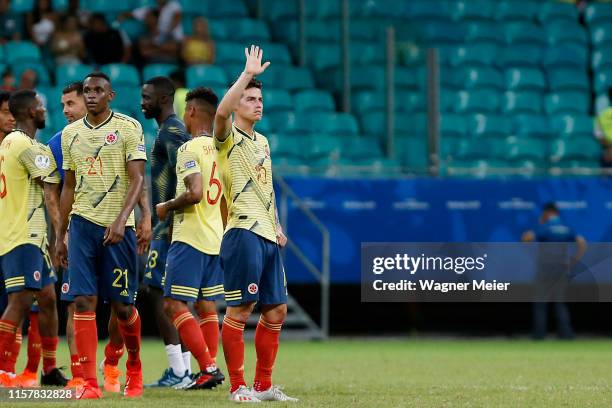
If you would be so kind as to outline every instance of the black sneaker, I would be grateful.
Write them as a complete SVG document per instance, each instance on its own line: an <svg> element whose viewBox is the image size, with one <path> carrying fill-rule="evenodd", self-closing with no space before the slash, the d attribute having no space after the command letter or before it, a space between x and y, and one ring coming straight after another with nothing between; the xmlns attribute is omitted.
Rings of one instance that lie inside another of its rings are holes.
<svg viewBox="0 0 612 408"><path fill-rule="evenodd" d="M208 372L202 371L198 373L194 379L193 383L184 389L189 390L212 389L222 382L225 378L218 368L212 372Z"/></svg>
<svg viewBox="0 0 612 408"><path fill-rule="evenodd" d="M41 373L41 385L54 386L59 386L64 387L68 384L68 379L64 375L58 368L54 368L47 374Z"/></svg>

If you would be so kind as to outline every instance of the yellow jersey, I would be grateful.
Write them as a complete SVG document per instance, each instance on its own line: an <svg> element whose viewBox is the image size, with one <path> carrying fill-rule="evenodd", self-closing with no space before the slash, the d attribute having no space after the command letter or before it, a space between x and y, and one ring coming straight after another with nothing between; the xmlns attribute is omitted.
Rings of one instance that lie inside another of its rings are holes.
<svg viewBox="0 0 612 408"><path fill-rule="evenodd" d="M249 230L264 238L276 243L276 206L272 178L272 169L269 144L266 138L258 132L250 135L233 124L230 133L225 141L221 142L216 138L215 141L218 152L218 160L223 190L228 206L228 217L226 231L232 228L241 228Z"/></svg>
<svg viewBox="0 0 612 408"><path fill-rule="evenodd" d="M42 251L46 253L47 239L47 225L45 216L44 195L41 183L35 179L40 178L52 183L59 183L60 179L53 156L49 148L36 141L20 130L15 130L6 136L0 146L0 255L4 255L16 247L28 243L38 246Z"/></svg>
<svg viewBox="0 0 612 408"><path fill-rule="evenodd" d="M113 223L123 207L129 186L127 162L134 160L146 160L146 150L143 131L139 122L131 117L112 111L108 118L96 127L87 122L87 116L66 126L62 132L63 170L74 170L76 179L75 196L72 212L98 225L106 227ZM135 226L134 213L132 212L125 226Z"/></svg>
<svg viewBox="0 0 612 408"><path fill-rule="evenodd" d="M201 173L204 192L202 200L196 204L174 212L172 242L179 241L187 244L208 255L219 255L223 229L223 225L220 208L222 188L218 175L216 159L217 153L215 149L213 138L209 136L200 136L183 144L178 151L176 169L177 179L176 198L187 190L183 179L192 174Z"/></svg>

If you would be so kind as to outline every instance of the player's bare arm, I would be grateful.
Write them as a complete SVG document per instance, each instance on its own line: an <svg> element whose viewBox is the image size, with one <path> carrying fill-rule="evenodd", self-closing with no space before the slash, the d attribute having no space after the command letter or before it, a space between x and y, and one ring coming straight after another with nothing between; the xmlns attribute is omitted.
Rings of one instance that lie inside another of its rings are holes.
<svg viewBox="0 0 612 408"><path fill-rule="evenodd" d="M184 181L186 189L182 194L175 198L157 205L156 210L158 216L161 220L165 220L170 212L176 210L185 208L189 206L197 204L202 200L203 196L202 176L201 173L193 173L184 178Z"/></svg>
<svg viewBox="0 0 612 408"><path fill-rule="evenodd" d="M278 213L278 209L277 208L275 212L276 220L276 232L277 242L280 247L284 247L287 243L287 238L284 233L279 217Z"/></svg>
<svg viewBox="0 0 612 408"><path fill-rule="evenodd" d="M227 202L225 198L226 197L222 195L220 205L220 209L223 226L224 231L227 225L228 211Z"/></svg>
<svg viewBox="0 0 612 408"><path fill-rule="evenodd" d="M56 234L55 251L56 262L57 262L65 268L68 267L66 237L70 213L73 207L76 182L75 172L72 170L65 170L64 181L61 193L59 210L60 220L59 229Z"/></svg>
<svg viewBox="0 0 612 408"><path fill-rule="evenodd" d="M137 251L139 255L143 255L147 250L150 244L152 237L152 232L151 209L148 197L148 192L146 183L144 183L138 204L141 212L141 217L136 227L137 247Z"/></svg>
<svg viewBox="0 0 612 408"><path fill-rule="evenodd" d="M53 183L43 182L44 192L44 197L48 215L49 215L53 229L56 235L59 233L61 227L60 214L60 195L61 191L59 183Z"/></svg>
<svg viewBox="0 0 612 408"><path fill-rule="evenodd" d="M253 77L262 74L270 64L270 62L266 62L262 64L263 50L258 46L251 45L250 49L245 48L246 61L244 70L234 84L228 91L220 102L216 112L214 127L214 133L217 140L224 141L228 137L232 124L232 114L240 100L242 94Z"/></svg>
<svg viewBox="0 0 612 408"><path fill-rule="evenodd" d="M129 181L129 187L123 207L120 213L116 219L106 230L103 245L112 245L120 242L123 238L125 230L125 225L130 215L140 199L144 182L144 174L145 160L132 160L127 162L127 169Z"/></svg>

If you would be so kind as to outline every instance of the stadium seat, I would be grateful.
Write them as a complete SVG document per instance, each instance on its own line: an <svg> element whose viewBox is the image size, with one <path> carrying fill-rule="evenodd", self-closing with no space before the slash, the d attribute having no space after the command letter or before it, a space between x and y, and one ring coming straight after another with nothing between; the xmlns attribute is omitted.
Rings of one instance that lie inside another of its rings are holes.
<svg viewBox="0 0 612 408"><path fill-rule="evenodd" d="M194 0L200 2L204 6L207 11L207 16L213 20L215 19L232 18L239 18L248 17L248 9L242 0L224 0L222 3L215 0Z"/></svg>
<svg viewBox="0 0 612 408"><path fill-rule="evenodd" d="M353 94L352 107L357 114L362 114L379 111L386 111L387 101L387 96L385 92L381 91L364 91ZM426 112L426 96L424 92L396 91L394 96L395 106L394 108L395 112L411 113ZM453 100L449 102L450 108L445 110L441 109L441 111L448 111L456 106L453 92Z"/></svg>
<svg viewBox="0 0 612 408"><path fill-rule="evenodd" d="M563 114L585 114L589 111L590 101L590 94L581 92L565 91L567 92L557 92L549 94L546 96L544 105L546 113L550 115Z"/></svg>
<svg viewBox="0 0 612 408"><path fill-rule="evenodd" d="M612 55L609 54L612 52L612 46L607 48L601 48L598 50L593 52L592 55L591 66L595 72L604 71L612 71Z"/></svg>
<svg viewBox="0 0 612 408"><path fill-rule="evenodd" d="M547 37L542 28L532 23L523 22L521 23L510 23L505 26L505 37L508 44L516 45L521 44L545 46ZM523 3L515 3L521 5Z"/></svg>
<svg viewBox="0 0 612 408"><path fill-rule="evenodd" d="M306 143L307 155L308 159L314 161L325 159L330 160L336 160L340 158L342 150L347 145L346 140L342 137L331 135L317 135L315 134L308 138L311 143Z"/></svg>
<svg viewBox="0 0 612 408"><path fill-rule="evenodd" d="M539 167L543 165L545 166L548 162L549 150L548 142L541 140L518 139L516 140L507 140L504 149L505 153L503 158L508 161L516 163L527 160L532 161L539 164Z"/></svg>
<svg viewBox="0 0 612 408"><path fill-rule="evenodd" d="M423 114L408 115L396 114L394 122L394 132L398 134L414 136L422 136L426 134L427 130L427 117ZM362 130L365 134L372 135L381 136L385 134L386 130L387 117L385 112L379 112L364 113L360 118Z"/></svg>
<svg viewBox="0 0 612 408"><path fill-rule="evenodd" d="M140 111L141 92L139 87L127 86L117 86L113 89L115 89L116 97L112 102L113 107L120 109L133 111L136 110Z"/></svg>
<svg viewBox="0 0 612 408"><path fill-rule="evenodd" d="M275 156L287 158L300 158L304 157L304 147L302 142L303 138L299 136L294 136L284 135L279 137L277 142L274 147L270 145L271 153Z"/></svg>
<svg viewBox="0 0 612 408"><path fill-rule="evenodd" d="M581 47L586 47L588 44L588 37L585 28L577 23L572 24L564 21L556 21L550 23L545 26L547 41L550 45L560 45L570 47L570 46Z"/></svg>
<svg viewBox="0 0 612 408"><path fill-rule="evenodd" d="M508 136L511 131L511 124L508 118L500 115L492 115L476 114L468 118L467 124L469 133L476 137L483 138L492 137L499 138Z"/></svg>
<svg viewBox="0 0 612 408"><path fill-rule="evenodd" d="M223 21L227 28L228 38L232 41L258 44L268 42L271 37L266 23L261 20L255 20L247 18L241 18L239 19L229 19Z"/></svg>
<svg viewBox="0 0 612 408"><path fill-rule="evenodd" d="M117 14L126 11L130 11L130 6L129 2L114 1L102 0L81 0L80 7L91 12L102 13L106 14L111 13Z"/></svg>
<svg viewBox="0 0 612 408"><path fill-rule="evenodd" d="M263 95L264 107L266 112L289 111L293 111L293 102L291 96L288 92L284 90L272 89L263 89Z"/></svg>
<svg viewBox="0 0 612 408"><path fill-rule="evenodd" d="M269 1L264 1L262 6L266 12L265 17L272 21L277 21L281 20L290 21L298 18L298 12L299 12L297 0L285 0L283 1L271 0Z"/></svg>
<svg viewBox="0 0 612 408"><path fill-rule="evenodd" d="M396 139L396 157L404 167L408 171L421 173L427 171L428 164L427 139L423 137L403 137Z"/></svg>
<svg viewBox="0 0 612 408"><path fill-rule="evenodd" d="M223 87L227 85L228 81L224 72L219 66L213 65L192 65L187 68L186 73L187 88L193 88L198 86L219 87Z"/></svg>
<svg viewBox="0 0 612 408"><path fill-rule="evenodd" d="M505 88L503 82L503 77L499 71L491 67L484 67L480 68L467 68L459 72L459 78L456 82L464 84L466 89L486 89L501 90Z"/></svg>
<svg viewBox="0 0 612 408"><path fill-rule="evenodd" d="M467 25L466 30L466 35L465 39L467 43L475 44L480 43L493 43L501 46L506 43L504 32L500 29L498 24L490 22L485 23L483 22L475 22Z"/></svg>
<svg viewBox="0 0 612 408"><path fill-rule="evenodd" d="M266 135L271 146L270 138L269 136L273 131L266 113L262 118L261 120L256 123L255 130L260 133ZM267 111L267 107L266 105L266 109Z"/></svg>
<svg viewBox="0 0 612 408"><path fill-rule="evenodd" d="M363 91L359 92L352 93L352 107L357 114L364 114L372 112L376 112L385 111L386 107L386 101L385 96L383 93L372 91ZM301 110L298 106L298 102L296 98L295 102L296 106L296 110ZM308 93L312 91L304 91Z"/></svg>
<svg viewBox="0 0 612 408"><path fill-rule="evenodd" d="M415 69L400 67L396 67L394 74L394 84L397 91L406 90L414 90L426 87L425 71L423 69L419 72L414 70ZM384 81L382 84L378 84L380 90L384 87Z"/></svg>
<svg viewBox="0 0 612 408"><path fill-rule="evenodd" d="M540 92L531 92L527 91L523 92L517 92L509 91L504 94L504 96L501 108L502 113L514 115L521 114L539 114L542 110L542 100Z"/></svg>
<svg viewBox="0 0 612 408"><path fill-rule="evenodd" d="M154 77L161 76L169 76L173 72L178 69L177 65L166 63L155 63L146 65L143 69L143 80L145 81Z"/></svg>
<svg viewBox="0 0 612 408"><path fill-rule="evenodd" d="M544 24L552 21L565 23L578 21L578 8L573 4L565 4L558 2L542 2L537 17L539 21Z"/></svg>
<svg viewBox="0 0 612 408"><path fill-rule="evenodd" d="M440 134L442 138L462 138L466 136L467 130L467 125L465 117L462 115L450 114L440 115Z"/></svg>
<svg viewBox="0 0 612 408"><path fill-rule="evenodd" d="M448 1L414 0L416 1L404 2L405 6L403 16L415 21L451 21L453 14L453 3Z"/></svg>
<svg viewBox="0 0 612 408"><path fill-rule="evenodd" d="M216 48L215 55L216 63L221 65L230 64L239 64L241 63L244 67L244 58L245 60L244 49L249 45L245 43L227 42L216 42ZM264 49L265 53L265 45L260 44Z"/></svg>
<svg viewBox="0 0 612 408"><path fill-rule="evenodd" d="M493 159L498 158L502 155L503 147L506 144L504 140L485 139L479 140L469 140L467 139L460 142L457 146L457 151L453 157L463 161L472 160Z"/></svg>
<svg viewBox="0 0 612 408"><path fill-rule="evenodd" d="M587 23L591 26L595 24L604 23L608 23L612 22L612 4L599 3L595 2L586 6L585 15L585 19Z"/></svg>
<svg viewBox="0 0 612 408"><path fill-rule="evenodd" d="M538 91L543 91L546 87L546 81L543 72L536 68L525 68L521 69L517 68L513 68L505 70L505 78L507 89L521 91L525 90Z"/></svg>
<svg viewBox="0 0 612 408"><path fill-rule="evenodd" d="M525 114L519 115L514 119L514 130L517 135L539 138L545 138L550 137L553 133L549 119L547 116L543 116L532 114L530 115Z"/></svg>
<svg viewBox="0 0 612 408"><path fill-rule="evenodd" d="M430 23L426 24L419 29L418 30L419 37L424 44L429 45L459 44L465 36L465 31L462 26L456 23L448 22L437 22L435 23Z"/></svg>
<svg viewBox="0 0 612 408"><path fill-rule="evenodd" d="M580 161L590 161L594 163L598 163L601 153L601 147L597 141L592 137L585 138L581 137L579 138L567 138L569 139L560 138L553 141L551 145L551 154L550 158L551 162L557 163L563 161L569 161L573 160Z"/></svg>
<svg viewBox="0 0 612 408"><path fill-rule="evenodd" d="M51 82L48 70L42 64L33 62L25 62L24 61L14 64L13 64L11 68L15 77L18 83L23 72L29 69L34 70L37 74L37 80L38 85L47 86L51 84Z"/></svg>
<svg viewBox="0 0 612 408"><path fill-rule="evenodd" d="M140 79L139 74L135 67L131 65L119 63L115 63L113 64L107 64L101 67L101 71L108 75L113 85L140 86Z"/></svg>
<svg viewBox="0 0 612 408"><path fill-rule="evenodd" d="M473 67L476 66L490 66L495 62L499 51L499 47L492 43L485 43L481 45L467 45L456 48L449 61L452 66L457 66L468 65Z"/></svg>
<svg viewBox="0 0 612 408"><path fill-rule="evenodd" d="M33 43L28 41L9 41L4 46L4 54L6 59L6 63L10 64L10 65L22 62L40 62L42 58L40 48Z"/></svg>
<svg viewBox="0 0 612 408"><path fill-rule="evenodd" d="M318 71L339 67L341 63L341 50L338 45L324 44L314 44L310 47L313 53L309 55L309 64Z"/></svg>
<svg viewBox="0 0 612 408"><path fill-rule="evenodd" d="M456 111L460 113L494 113L498 111L500 106L500 96L498 92L493 90L474 90L472 91L460 91L458 94L458 98L456 107Z"/></svg>
<svg viewBox="0 0 612 408"><path fill-rule="evenodd" d="M602 112L604 110L611 106L610 102L608 98L608 95L604 93L596 97L595 104L595 113L598 114Z"/></svg>
<svg viewBox="0 0 612 408"><path fill-rule="evenodd" d="M284 133L292 133L287 131L288 128L294 125L296 119L296 115L292 112L284 111L279 112L272 112L267 115L264 111L264 115L267 119L269 123L269 127L273 132ZM310 133L310 128L301 128L292 134L297 134ZM265 111L265 105L264 108Z"/></svg>
<svg viewBox="0 0 612 408"><path fill-rule="evenodd" d="M329 118L325 120L325 122L319 124L323 127L321 130L327 134L333 134L343 136L356 136L359 132L359 127L357 122L354 116L348 113L337 113L327 117Z"/></svg>
<svg viewBox="0 0 612 408"><path fill-rule="evenodd" d="M10 3L10 11L13 13L24 14L29 12L33 10L34 4L34 0L11 0Z"/></svg>
<svg viewBox="0 0 612 408"><path fill-rule="evenodd" d="M595 74L594 85L596 94L600 94L605 92L612 87L612 73L607 72L599 72Z"/></svg>
<svg viewBox="0 0 612 408"><path fill-rule="evenodd" d="M589 80L585 71L574 69L561 68L559 69L552 69L548 71L548 79L550 90L554 92L561 91L569 91L590 92L590 87ZM597 86L597 78L595 82Z"/></svg>
<svg viewBox="0 0 612 408"><path fill-rule="evenodd" d="M544 58L542 62L543 67L547 69L566 68L571 68L580 69L586 71L588 64L588 51L586 47L574 47L555 46L545 49Z"/></svg>
<svg viewBox="0 0 612 408"><path fill-rule="evenodd" d="M354 137L350 143L344 143L342 152L342 156L349 158L354 161L367 161L371 159L379 159L383 157L383 153L377 139L369 137Z"/></svg>
<svg viewBox="0 0 612 408"><path fill-rule="evenodd" d="M595 49L608 46L612 40L612 30L609 24L604 24L606 25L601 25L595 26L591 28L591 41Z"/></svg>
<svg viewBox="0 0 612 408"><path fill-rule="evenodd" d="M277 74L279 78L278 82L281 84L283 89L287 90L292 93L302 90L314 88L314 81L311 73L309 69L304 67L290 66L286 67L283 67L282 73Z"/></svg>
<svg viewBox="0 0 612 408"><path fill-rule="evenodd" d="M536 45L519 45L517 46L512 46L502 49L497 56L496 63L500 68L521 67L537 67L541 61L542 49Z"/></svg>
<svg viewBox="0 0 612 408"><path fill-rule="evenodd" d="M594 120L587 115L569 114L553 116L551 123L556 135L564 137L582 137L586 138L593 137L594 131Z"/></svg>
<svg viewBox="0 0 612 408"><path fill-rule="evenodd" d="M277 66L292 65L291 57L286 45L283 44L273 43L265 45L263 57L264 61L270 61Z"/></svg>
<svg viewBox="0 0 612 408"><path fill-rule="evenodd" d="M491 20L495 12L494 7L494 3L486 0L461 0L463 1L458 1L454 11L453 19L460 21L477 21L482 20L486 21Z"/></svg>
<svg viewBox="0 0 612 408"><path fill-rule="evenodd" d="M380 39L384 38L380 27L368 20L351 20L349 27L349 33L351 40L367 42L374 42ZM340 31L338 28L338 34Z"/></svg>
<svg viewBox="0 0 612 408"><path fill-rule="evenodd" d="M306 112L327 111L331 112L335 111L335 104L332 95L326 91L311 89L313 90L304 90L297 93L293 96L293 104L297 112Z"/></svg>
<svg viewBox="0 0 612 408"><path fill-rule="evenodd" d="M386 74L385 69L381 66L374 66L364 65L359 71L358 75L353 74L350 78L350 86L353 91L381 89L385 87L385 82ZM342 90L342 72L339 70L334 73L335 83L335 89ZM403 72L400 72L399 78L395 78L401 80L405 78L402 75ZM410 75L410 80L414 81L414 75ZM399 68L396 70L408 70L405 68Z"/></svg>
<svg viewBox="0 0 612 408"><path fill-rule="evenodd" d="M538 3L530 1L501 1L497 3L497 9L495 12L495 17L497 20L506 22L511 21L532 21L538 13Z"/></svg>
<svg viewBox="0 0 612 408"><path fill-rule="evenodd" d="M441 88L440 92L439 103L439 109L441 113L455 112L459 97L458 92L453 89L445 88Z"/></svg>
<svg viewBox="0 0 612 408"><path fill-rule="evenodd" d="M120 29L126 34L133 43L137 42L140 37L144 35L146 31L146 27L143 22L132 18L128 18L120 22L119 25Z"/></svg>

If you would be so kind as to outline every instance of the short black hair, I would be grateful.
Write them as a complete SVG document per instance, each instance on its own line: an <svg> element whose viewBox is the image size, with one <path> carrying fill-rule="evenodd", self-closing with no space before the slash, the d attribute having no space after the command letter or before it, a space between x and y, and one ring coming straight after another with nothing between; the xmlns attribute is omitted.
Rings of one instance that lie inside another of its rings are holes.
<svg viewBox="0 0 612 408"><path fill-rule="evenodd" d="M262 82L253 77L249 82L245 88L245 89L256 88L261 90L263 89L263 85ZM230 87L234 85L236 83L237 79L230 84Z"/></svg>
<svg viewBox="0 0 612 408"><path fill-rule="evenodd" d="M12 93L5 91L0 91L0 104L1 106L4 102L8 102Z"/></svg>
<svg viewBox="0 0 612 408"><path fill-rule="evenodd" d="M63 95L76 91L77 95L82 95L83 93L83 82L81 81L77 81L69 84L63 88L62 93Z"/></svg>
<svg viewBox="0 0 612 408"><path fill-rule="evenodd" d="M100 71L95 71L90 73L84 78L83 83L86 79L91 78L102 78L106 80L109 84L111 84L111 80L110 80L109 76L104 73Z"/></svg>
<svg viewBox="0 0 612 408"><path fill-rule="evenodd" d="M156 94L160 95L165 95L173 97L176 89L174 84L170 78L162 76L156 76L144 82L145 85L150 85L154 87Z"/></svg>
<svg viewBox="0 0 612 408"><path fill-rule="evenodd" d="M9 101L9 109L12 115L17 119L22 119L26 117L27 110L31 108L33 103L35 103L37 95L35 91L31 90L20 90L11 94Z"/></svg>
<svg viewBox="0 0 612 408"><path fill-rule="evenodd" d="M218 97L211 88L205 87L197 87L188 92L185 98L185 103L194 100L198 101L198 102L207 104L216 109L219 101Z"/></svg>
<svg viewBox="0 0 612 408"><path fill-rule="evenodd" d="M560 212L558 207L555 202L548 202L544 204L543 209L542 207L543 212L554 212L558 214Z"/></svg>

